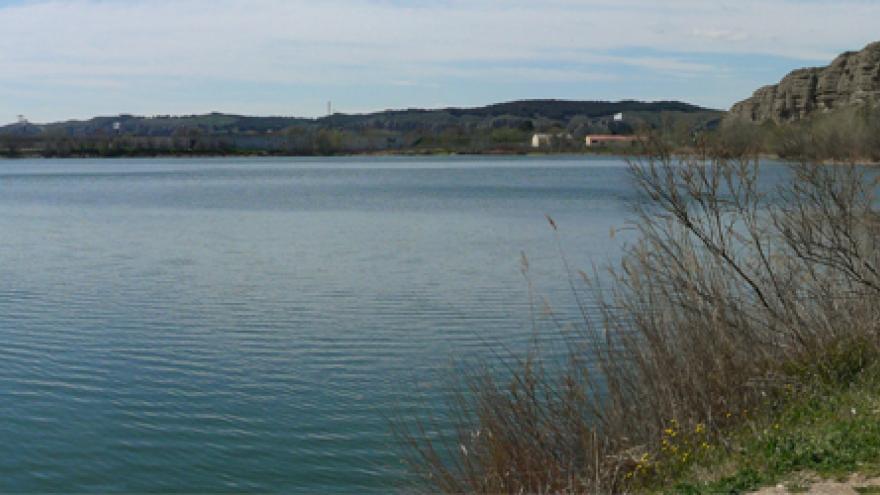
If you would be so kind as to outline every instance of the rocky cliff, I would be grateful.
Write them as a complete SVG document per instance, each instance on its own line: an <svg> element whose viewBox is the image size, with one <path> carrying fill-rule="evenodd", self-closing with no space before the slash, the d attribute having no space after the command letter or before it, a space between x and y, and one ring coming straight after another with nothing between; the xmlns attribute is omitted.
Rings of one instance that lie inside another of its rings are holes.
<svg viewBox="0 0 880 495"><path fill-rule="evenodd" d="M858 52L846 52L839 56L827 67L798 69L792 72L775 85L762 87L750 98L736 104L731 108L730 117L743 119L754 122L762 122L769 119L779 123L796 121L807 117L816 112L827 112L839 108L854 105L880 105L880 42L874 42Z"/></svg>

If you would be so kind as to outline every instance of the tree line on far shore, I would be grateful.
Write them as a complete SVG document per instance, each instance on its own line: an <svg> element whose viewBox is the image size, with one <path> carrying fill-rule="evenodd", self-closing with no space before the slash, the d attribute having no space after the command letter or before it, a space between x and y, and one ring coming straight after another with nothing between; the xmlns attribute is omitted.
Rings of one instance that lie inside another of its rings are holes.
<svg viewBox="0 0 880 495"><path fill-rule="evenodd" d="M575 152L585 149L584 136L591 134L630 135L644 131L660 132L685 142L692 136L720 121L721 112L678 102L589 102L537 100L514 102L469 109L412 110L390 111L359 115L335 114L316 119L281 117L251 117L214 113L205 115L140 117L128 115L37 125L24 121L0 128L0 155L61 157L74 156L144 156L174 154L219 154L320 155L368 153L523 153L533 151L532 138L536 133L546 133L556 137L551 146L542 146L538 151L555 152Z"/></svg>

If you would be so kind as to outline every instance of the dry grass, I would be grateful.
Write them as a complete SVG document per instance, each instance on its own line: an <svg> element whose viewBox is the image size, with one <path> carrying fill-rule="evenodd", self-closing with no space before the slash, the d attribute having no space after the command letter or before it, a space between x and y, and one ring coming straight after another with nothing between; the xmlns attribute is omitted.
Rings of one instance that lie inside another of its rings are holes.
<svg viewBox="0 0 880 495"><path fill-rule="evenodd" d="M397 424L401 436L410 446L408 461L430 491L498 493L626 492L675 478L698 450L712 444L724 449L724 432L756 410L815 380L838 384L851 380L880 356L880 249L880 230L873 198L875 183L866 170L853 166L824 167L803 162L792 167L792 182L779 189L765 190L759 182L760 162L746 149L702 149L688 157L674 157L659 144L645 157L630 162L634 183L643 196L636 209L638 240L629 246L619 266L609 267L610 281L603 288L584 275L602 309L598 319L584 312L583 331L567 338L568 358L565 366L545 366L538 352L518 360L503 380L489 369L471 373L461 382L453 405L456 439L432 440L424 424L414 427Z"/></svg>

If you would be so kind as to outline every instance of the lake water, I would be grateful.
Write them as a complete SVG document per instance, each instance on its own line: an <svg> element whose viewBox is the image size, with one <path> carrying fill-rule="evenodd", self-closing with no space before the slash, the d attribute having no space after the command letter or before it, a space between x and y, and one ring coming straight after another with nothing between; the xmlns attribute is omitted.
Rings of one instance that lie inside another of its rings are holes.
<svg viewBox="0 0 880 495"><path fill-rule="evenodd" d="M532 335L528 285L520 271L520 252L529 257L536 290L556 305L562 319L576 319L555 236L544 215L551 215L560 226L559 241L571 264L581 268L619 256L620 238L609 238L611 227L623 227L633 195L623 161L613 158L452 158L42 160L0 161L0 492L141 492L385 492L406 477L388 423L397 411L416 416L441 408L447 373L455 359L492 360L494 343L521 349Z"/></svg>

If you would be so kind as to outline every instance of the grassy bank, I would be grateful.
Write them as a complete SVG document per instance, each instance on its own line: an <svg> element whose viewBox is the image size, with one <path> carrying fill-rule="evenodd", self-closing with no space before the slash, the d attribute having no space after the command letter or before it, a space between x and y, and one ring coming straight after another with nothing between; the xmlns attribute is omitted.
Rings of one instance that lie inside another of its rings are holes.
<svg viewBox="0 0 880 495"><path fill-rule="evenodd" d="M731 411L740 417L737 424L722 432L713 439L706 438L700 427L686 432L672 424L662 440L663 447L657 457L645 460L629 488L634 492L657 493L741 493L769 486L783 485L790 492L806 491L815 480L847 480L854 472L871 478L880 475L880 374L875 368L861 373L850 383L819 383L807 388L790 387L782 396L753 411ZM880 493L875 487L871 493Z"/></svg>

